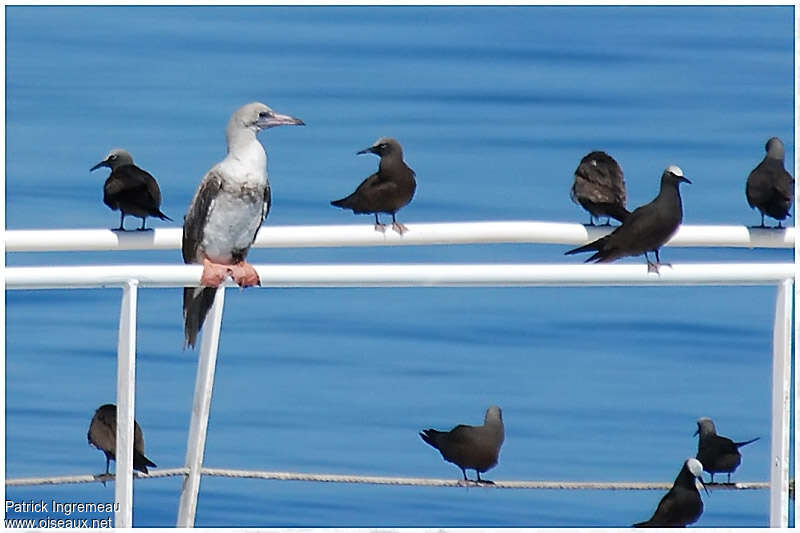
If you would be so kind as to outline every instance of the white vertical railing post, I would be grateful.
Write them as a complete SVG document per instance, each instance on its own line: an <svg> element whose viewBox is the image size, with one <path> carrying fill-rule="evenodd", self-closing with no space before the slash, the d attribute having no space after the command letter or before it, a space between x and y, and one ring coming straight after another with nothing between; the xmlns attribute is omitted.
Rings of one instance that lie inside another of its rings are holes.
<svg viewBox="0 0 800 533"><path fill-rule="evenodd" d="M791 398L790 394L791 380L791 344L792 318L792 280L787 279L778 284L773 335L772 405L771 455L770 480L770 527L784 528L788 526L789 488L789 429Z"/></svg>
<svg viewBox="0 0 800 533"><path fill-rule="evenodd" d="M135 385L136 336L138 280L129 280L123 287L118 338L117 379L117 411L115 485L115 528L132 528L133 476L132 470L133 460Z"/></svg>
<svg viewBox="0 0 800 533"><path fill-rule="evenodd" d="M214 302L206 318L201 342L189 433L187 445L186 462L188 473L183 483L178 513L177 527L193 527L195 518L202 465L204 454L210 408L214 379L224 302L225 288L220 286L216 293Z"/></svg>

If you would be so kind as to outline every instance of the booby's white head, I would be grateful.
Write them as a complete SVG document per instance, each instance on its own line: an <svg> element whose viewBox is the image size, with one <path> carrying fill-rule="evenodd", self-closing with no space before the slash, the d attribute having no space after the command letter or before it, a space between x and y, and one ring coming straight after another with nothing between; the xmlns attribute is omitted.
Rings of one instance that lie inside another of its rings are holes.
<svg viewBox="0 0 800 533"><path fill-rule="evenodd" d="M91 168L90 171L93 171L103 166L109 167L112 171L118 167L124 165L133 165L133 159L130 153L121 148L114 148L107 154L105 159Z"/></svg>
<svg viewBox="0 0 800 533"><path fill-rule="evenodd" d="M487 410L485 416L485 423L494 422L502 422L502 412L501 408L495 405L491 405Z"/></svg>
<svg viewBox="0 0 800 533"><path fill-rule="evenodd" d="M236 110L231 117L227 127L228 134L241 130L251 130L254 134L259 131L273 127L283 125L306 125L303 121L297 118L282 114L276 112L264 104L259 102L254 102L245 105Z"/></svg>
<svg viewBox="0 0 800 533"><path fill-rule="evenodd" d="M686 459L686 465L690 473L697 478L701 477L703 469L701 462L695 458L691 457Z"/></svg>

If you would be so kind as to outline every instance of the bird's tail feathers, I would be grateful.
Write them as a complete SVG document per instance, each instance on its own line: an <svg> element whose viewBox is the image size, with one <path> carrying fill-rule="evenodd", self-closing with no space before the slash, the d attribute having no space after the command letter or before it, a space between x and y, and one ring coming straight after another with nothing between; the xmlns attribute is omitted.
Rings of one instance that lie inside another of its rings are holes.
<svg viewBox="0 0 800 533"><path fill-rule="evenodd" d="M172 221L172 219L159 210L157 208L156 211L154 215L162 220Z"/></svg>
<svg viewBox="0 0 800 533"><path fill-rule="evenodd" d="M147 467L156 467L157 465L148 459L142 454L134 450L133 464L133 468L140 471L144 473L148 473Z"/></svg>
<svg viewBox="0 0 800 533"><path fill-rule="evenodd" d="M760 439L760 437L756 437L756 438L741 442L736 442L734 443L737 448L741 447L754 442Z"/></svg>
<svg viewBox="0 0 800 533"><path fill-rule="evenodd" d="M194 349L196 343L197 337L209 310L213 304L217 289L212 287L184 287L183 310L185 339L184 350L187 346Z"/></svg>
<svg viewBox="0 0 800 533"><path fill-rule="evenodd" d="M564 253L567 255L571 255L579 253L591 251L595 251L599 250L604 242L605 237L591 242L585 245L570 250Z"/></svg>
<svg viewBox="0 0 800 533"><path fill-rule="evenodd" d="M439 449L437 441L437 437L441 432L434 429L426 429L419 433L419 435L422 439L425 442L434 448Z"/></svg>
<svg viewBox="0 0 800 533"><path fill-rule="evenodd" d="M350 208L350 200L352 195L351 195L338 200L330 201L331 205L345 209Z"/></svg>
<svg viewBox="0 0 800 533"><path fill-rule="evenodd" d="M625 207L618 205L612 205L607 208L608 215L620 222L624 223L630 213Z"/></svg>

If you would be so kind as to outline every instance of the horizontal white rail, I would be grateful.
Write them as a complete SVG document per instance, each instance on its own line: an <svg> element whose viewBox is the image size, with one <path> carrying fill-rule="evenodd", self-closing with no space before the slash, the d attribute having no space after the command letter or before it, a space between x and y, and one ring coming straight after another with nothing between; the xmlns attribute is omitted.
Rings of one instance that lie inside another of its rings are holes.
<svg viewBox="0 0 800 533"><path fill-rule="evenodd" d="M581 224L528 221L439 223L408 224L409 231L401 235L389 228L383 233L375 231L373 225L365 221L361 224L308 226L262 226L253 247L274 248L456 244L497 243L535 243L577 245L601 237L615 228L607 226L585 226ZM160 228L149 231L118 232L105 229L43 230L13 230L5 232L6 252L63 251L88 251L181 249L182 228ZM702 247L794 248L795 236L794 227L780 229L714 225L683 225L666 246Z"/></svg>
<svg viewBox="0 0 800 533"><path fill-rule="evenodd" d="M313 473L250 470L201 467L201 474L207 476L288 481L415 486L459 487L477 485L458 479L421 478L388 476L368 476L348 474ZM674 481L610 481L556 481L522 480L494 480L494 485L481 485L482 487L514 489L577 490L669 490ZM114 481L114 475L97 475L87 474L85 475L21 478L7 479L6 486L30 486L84 483ZM769 488L769 482L736 482L727 484L723 483L706 484L709 490L761 490ZM177 468L153 470L148 474L134 472L134 478L142 479L184 476L189 475L189 468Z"/></svg>
<svg viewBox="0 0 800 533"><path fill-rule="evenodd" d="M368 287L531 286L687 285L764 285L794 278L794 265L790 263L745 263L695 264L661 266L660 273L648 272L645 264L369 264L300 264L254 265L263 287ZM198 285L202 270L200 265L105 265L101 266L29 267L6 267L6 289L90 288L123 286L129 279L137 279L141 287L177 287ZM229 279L227 286L235 286Z"/></svg>

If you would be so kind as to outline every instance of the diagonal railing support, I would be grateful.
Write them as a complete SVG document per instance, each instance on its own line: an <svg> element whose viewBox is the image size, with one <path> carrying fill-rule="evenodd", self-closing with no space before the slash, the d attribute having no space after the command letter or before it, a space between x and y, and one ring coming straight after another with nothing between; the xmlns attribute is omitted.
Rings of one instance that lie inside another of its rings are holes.
<svg viewBox="0 0 800 533"><path fill-rule="evenodd" d="M225 288L220 286L216 292L214 302L206 318L201 342L189 433L187 445L186 462L188 473L183 483L178 512L177 527L193 527L195 518L206 439L215 372L224 302Z"/></svg>
<svg viewBox="0 0 800 533"><path fill-rule="evenodd" d="M792 280L788 279L778 283L773 336L772 403L771 457L770 476L770 527L784 528L788 527L789 489L789 452L791 401L791 344L792 312Z"/></svg>
<svg viewBox="0 0 800 533"><path fill-rule="evenodd" d="M115 528L132 528L133 474L133 452L134 430L136 338L138 281L130 279L123 287L118 339L117 376L117 409L115 485L115 511L114 520Z"/></svg>

